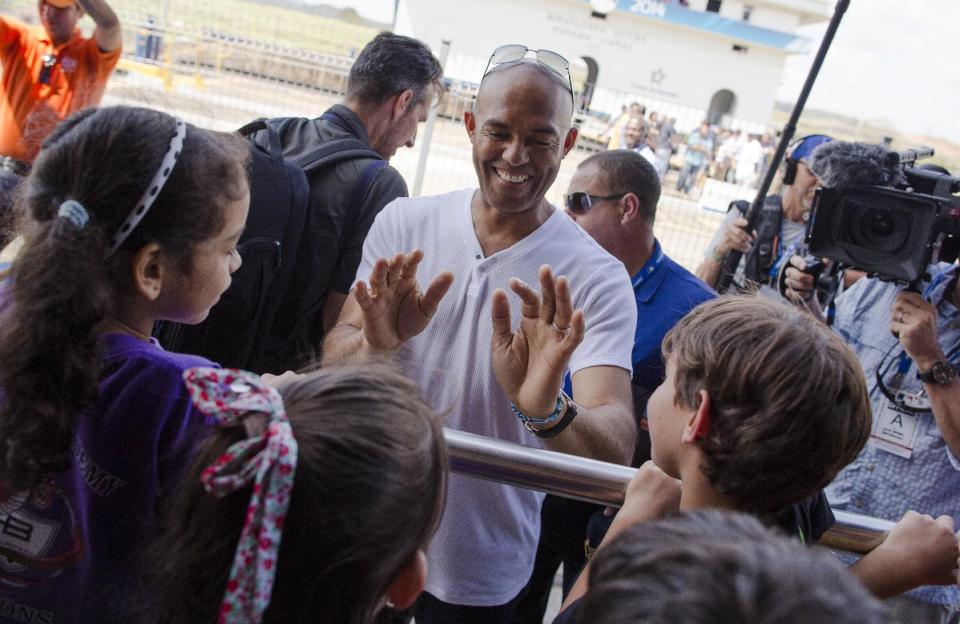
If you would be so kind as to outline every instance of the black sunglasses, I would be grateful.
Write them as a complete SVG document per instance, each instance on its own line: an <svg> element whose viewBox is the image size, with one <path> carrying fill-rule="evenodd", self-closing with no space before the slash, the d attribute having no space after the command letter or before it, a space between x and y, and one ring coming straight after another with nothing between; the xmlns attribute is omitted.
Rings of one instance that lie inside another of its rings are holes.
<svg viewBox="0 0 960 624"><path fill-rule="evenodd" d="M529 52L534 52L538 63L546 67L566 80L571 97L573 99L573 90L569 67L569 61L560 54L546 49L532 50L521 44L509 44L498 47L494 50L483 73L484 78L492 67L506 63L515 63L523 60Z"/></svg>
<svg viewBox="0 0 960 624"><path fill-rule="evenodd" d="M605 196L591 195L584 192L575 192L565 196L565 204L567 209L574 214L579 215L586 213L592 206L594 202L609 200L618 200L624 197L627 193Z"/></svg>
<svg viewBox="0 0 960 624"><path fill-rule="evenodd" d="M56 55L48 53L42 57L42 63L38 78L39 84L45 85L49 85L52 75L52 71L56 64L58 59Z"/></svg>

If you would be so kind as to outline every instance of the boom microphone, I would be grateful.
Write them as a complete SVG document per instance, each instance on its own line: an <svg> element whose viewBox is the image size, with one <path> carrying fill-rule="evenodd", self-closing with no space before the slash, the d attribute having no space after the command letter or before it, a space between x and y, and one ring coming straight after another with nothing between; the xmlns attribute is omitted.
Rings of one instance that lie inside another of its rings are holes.
<svg viewBox="0 0 960 624"><path fill-rule="evenodd" d="M875 186L891 187L905 182L901 164L901 156L898 152L890 151L879 145L866 143L834 141L822 145L814 151L810 160L810 170L820 178L822 187L836 189L848 189Z"/></svg>
<svg viewBox="0 0 960 624"><path fill-rule="evenodd" d="M747 231L752 231L758 223L765 199L773 181L777 169L796 130L796 126L811 90L844 14L849 6L850 0L837 0L834 11L789 118L784 128L779 142L763 176L756 196L746 216L747 222ZM717 292L723 294L729 287L743 254L737 250L730 250L721 263L721 271L716 284Z"/></svg>

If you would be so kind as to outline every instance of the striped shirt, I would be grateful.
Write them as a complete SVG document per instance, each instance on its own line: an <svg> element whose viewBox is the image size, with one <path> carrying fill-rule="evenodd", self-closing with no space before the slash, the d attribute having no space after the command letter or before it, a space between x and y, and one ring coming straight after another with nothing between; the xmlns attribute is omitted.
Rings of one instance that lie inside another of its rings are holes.
<svg viewBox="0 0 960 624"><path fill-rule="evenodd" d="M827 489L828 498L835 508L896 521L909 509L935 516L948 515L960 521L960 462L948 448L930 411L917 415L917 431L911 457L907 459L868 444L854 461L841 472ZM902 287L874 279L860 280L838 298L835 329L855 351L864 369L875 419L886 399L877 382L877 369L896 371L903 350L890 330L890 310ZM957 277L957 266L943 265L931 268L935 277L924 293L927 300L937 305L939 343L955 367L960 359L960 313L950 300L948 289ZM915 599L934 604L960 604L960 594L956 586L920 588L909 593ZM924 386L917 378L917 368L912 362L906 361L909 367L903 374L899 390L914 394L921 392Z"/></svg>

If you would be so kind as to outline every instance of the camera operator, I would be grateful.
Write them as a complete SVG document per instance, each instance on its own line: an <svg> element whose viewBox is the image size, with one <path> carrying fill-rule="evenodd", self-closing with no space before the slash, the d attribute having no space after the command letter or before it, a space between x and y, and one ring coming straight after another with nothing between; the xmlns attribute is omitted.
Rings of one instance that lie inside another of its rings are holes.
<svg viewBox="0 0 960 624"><path fill-rule="evenodd" d="M960 386L955 367L960 358L960 291L958 287L958 265L941 265L923 294L903 290L898 284L863 278L838 298L835 328L856 353L866 372L874 420L870 441L854 462L842 471L826 490L833 507L897 521L907 510L917 510L935 516L960 517ZM896 610L911 614L909 621L954 622L960 613L960 592L954 587L924 587L896 600ZM956 583L955 575L938 580L942 583Z"/></svg>
<svg viewBox="0 0 960 624"><path fill-rule="evenodd" d="M747 223L745 212L750 206L745 202L732 202L726 218L707 247L704 259L695 272L696 276L715 288L720 276L723 259L733 249L744 253L738 266L733 281L733 286L740 292L751 290L754 285L767 286L771 284L782 262L801 246L818 179L808 166L810 156L817 147L833 140L827 135L810 135L797 140L788 149L782 181L783 185L780 194L767 197L755 232L749 233L745 230Z"/></svg>
<svg viewBox="0 0 960 624"><path fill-rule="evenodd" d="M873 427L869 443L853 463L846 467L826 490L832 507L896 521L909 509L960 520L960 382L956 373L960 355L960 268L957 264L939 263L929 267L930 279L915 291L894 282L875 278L861 279L837 298L834 328L856 352L867 377L873 415ZM960 614L960 593L956 586L956 570L930 582L948 587L926 586L892 600L893 621L926 622L956 622ZM803 300L812 301L813 277L800 271L806 266L801 258L794 256L785 272L786 282ZM856 188L845 171L825 172L819 161L828 157L827 152L818 153L813 165L826 182L832 177L830 188ZM860 157L854 150L834 143L838 157L831 157L832 163L863 173L865 166L853 167ZM878 171L880 178L893 178L890 172ZM925 165L919 168L947 173ZM810 305L810 311L819 312L818 306Z"/></svg>

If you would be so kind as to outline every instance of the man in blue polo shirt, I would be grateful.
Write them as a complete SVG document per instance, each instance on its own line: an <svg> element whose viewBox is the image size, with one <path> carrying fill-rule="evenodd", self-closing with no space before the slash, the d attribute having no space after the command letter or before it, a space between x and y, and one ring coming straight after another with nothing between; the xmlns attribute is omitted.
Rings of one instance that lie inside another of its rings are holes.
<svg viewBox="0 0 960 624"><path fill-rule="evenodd" d="M661 188L655 167L636 152L629 150L610 150L592 155L581 163L571 180L566 201L566 213L604 248L624 264L632 281L638 313L632 355L632 386L635 412L638 422L638 439L633 465L638 466L650 456L649 435L642 420L649 396L664 381L665 373L660 347L664 335L696 305L717 296L712 289L664 254L652 231ZM587 521L599 507L547 495L541 518L541 535L534 571L521 596L514 620L515 624L542 622L553 577L561 560L564 565L564 595L568 591L585 562L584 545Z"/></svg>

